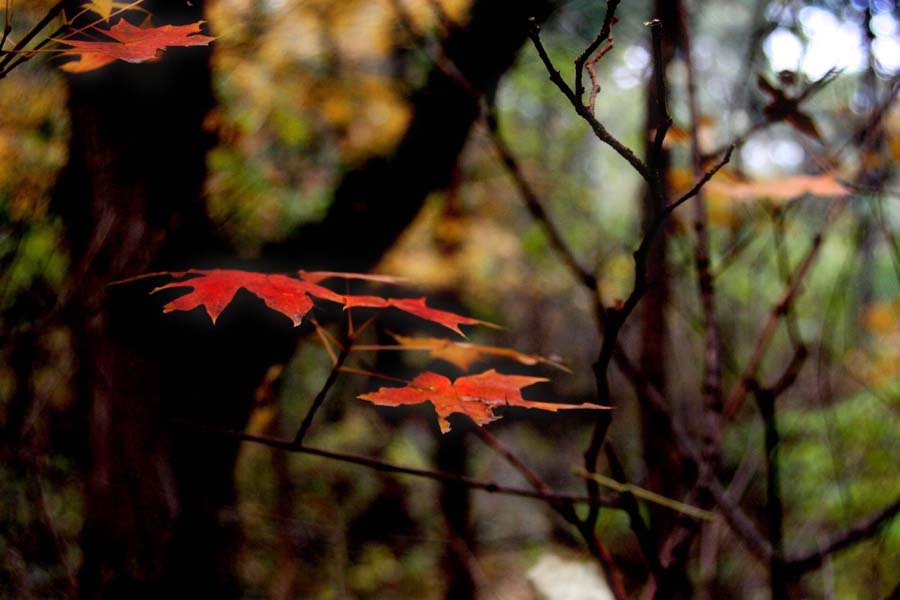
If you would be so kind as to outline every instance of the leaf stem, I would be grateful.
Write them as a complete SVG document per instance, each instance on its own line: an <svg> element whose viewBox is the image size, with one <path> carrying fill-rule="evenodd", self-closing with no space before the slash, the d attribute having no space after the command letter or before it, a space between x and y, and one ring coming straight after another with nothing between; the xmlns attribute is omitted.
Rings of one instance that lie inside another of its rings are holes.
<svg viewBox="0 0 900 600"><path fill-rule="evenodd" d="M341 372L341 368L349 355L353 340L351 337L347 341L343 346L334 363L331 372L320 390L315 397L294 438L292 445L295 448L300 448L305 437L312 424L315 415L324 401L327 394L333 386Z"/></svg>

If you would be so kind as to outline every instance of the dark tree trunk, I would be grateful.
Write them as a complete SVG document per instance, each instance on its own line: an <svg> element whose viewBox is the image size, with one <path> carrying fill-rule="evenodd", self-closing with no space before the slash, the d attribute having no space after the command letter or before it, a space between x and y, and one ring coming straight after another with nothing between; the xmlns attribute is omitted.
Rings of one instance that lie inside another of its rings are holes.
<svg viewBox="0 0 900 600"><path fill-rule="evenodd" d="M290 265L301 255L311 266L364 270L374 264L415 217L428 194L449 184L468 135L479 116L481 98L495 87L499 79L512 65L519 50L526 40L530 16L542 21L548 13L551 4L546 0L527 0L509 3L490 0L477 0L473 3L469 23L451 33L444 45L444 55L458 73L452 74L437 66L432 69L426 83L412 99L413 115L407 131L392 156L372 159L346 176L336 190L331 208L322 223L299 230L293 241L268 248L265 254Z"/></svg>
<svg viewBox="0 0 900 600"><path fill-rule="evenodd" d="M237 597L230 560L237 532L225 509L233 502L232 473L237 445L173 427L173 420L194 418L242 429L254 389L268 361L258 347L265 342L246 325L226 323L214 330L196 314L161 319L158 298L148 298L149 285L108 288L110 282L154 269L192 266L224 249L216 246L200 197L205 174L205 155L212 141L201 125L212 103L207 50L200 48L171 49L160 62L140 65L117 63L96 72L72 78L70 101L72 132L69 161L55 192L55 209L64 218L73 267L73 291L65 316L73 328L79 365L78 385L90 439L80 592L82 598L151 598L188 594L220 598ZM159 22L184 23L202 19L201 3L159 2L145 4Z"/></svg>
<svg viewBox="0 0 900 600"><path fill-rule="evenodd" d="M207 49L171 49L157 63L136 65L120 63L71 79L72 133L69 162L54 192L55 211L63 217L72 261L72 294L64 314L74 333L79 365L78 385L91 451L85 485L86 503L79 595L84 598L236 597L240 594L232 563L239 536L231 508L236 444L184 425L186 420L242 430L251 406L253 392L269 365L289 357L295 334L287 322L244 293L212 328L203 313L160 315L161 297L146 295L155 281L108 287L110 282L150 271L226 264L228 252L209 225L201 198L206 154L213 140L202 129L203 118L213 104ZM475 94L436 69L413 101L414 115L406 136L392 158L374 160L344 179L325 222L300 232L297 243L270 248L268 257L280 257L285 267L309 266L324 249L334 252L336 240L345 240L329 265L348 270L366 270L377 260L412 219L430 192L445 186L478 113L478 96L497 82L524 41L528 16L545 13L546 3L536 0L509 7L484 0L475 3L471 23L451 36L446 54L458 65ZM160 23L186 23L202 19L202 2L159 0L144 4Z"/></svg>
<svg viewBox="0 0 900 600"><path fill-rule="evenodd" d="M648 274L649 288L641 304L640 368L645 379L665 394L667 384L666 363L668 336L667 312L669 300L670 280L667 261L667 247L670 235L669 227L663 225L651 249L648 261ZM680 475L683 471L668 435L670 414L659 410L649 400L641 399L641 420L644 455L648 476L648 485L654 490L668 497L676 497L680 489L677 482L684 480ZM658 156L653 156L653 138L661 119L657 109L657 91L654 76L648 79L646 98L645 144L648 164L667 174L670 167L670 151L664 147ZM677 41L678 23L676 3L656 1L653 16L662 22L662 64L658 67L665 70L674 58ZM645 232L661 209L656 199L648 189L643 196L642 224ZM651 510L655 531L664 531L671 523L671 510Z"/></svg>
<svg viewBox="0 0 900 600"><path fill-rule="evenodd" d="M670 228L663 225L650 252L648 262L649 289L642 303L640 366L643 376L666 396L667 383L666 360L669 337L667 314L670 292L670 277L667 259ZM674 406L663 412L647 399L640 397L643 454L647 472L647 487L667 497L677 498L682 496L689 477L668 434L671 420L679 411ZM646 98L645 144L648 164L663 173L665 197L669 196L671 191L667 182L671 159L669 149L663 148L654 156L653 143L656 129L660 126L662 118L658 109L658 93L655 74L648 80ZM653 66L665 72L673 60L682 38L679 15L680 1L671 2L656 0L652 17L662 22L661 61ZM690 596L690 583L686 572L675 569L668 569L657 578L656 598L685 598ZM676 518L669 509L650 508L651 529L660 541L674 525ZM654 196L648 189L644 194L642 222L645 233L662 208Z"/></svg>

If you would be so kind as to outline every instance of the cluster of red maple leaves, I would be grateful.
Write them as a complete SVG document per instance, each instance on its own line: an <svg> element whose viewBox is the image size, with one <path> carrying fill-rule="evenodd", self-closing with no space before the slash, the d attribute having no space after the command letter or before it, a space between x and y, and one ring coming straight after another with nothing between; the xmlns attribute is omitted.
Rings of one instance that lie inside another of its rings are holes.
<svg viewBox="0 0 900 600"><path fill-rule="evenodd" d="M316 299L342 304L347 309L357 308L396 309L445 327L464 337L459 325L492 325L484 321L427 306L425 298L397 298L368 295L362 296L340 294L319 284L324 280L332 278L355 279L392 283L397 279L385 276L335 272L313 272L299 271L297 276L218 269L157 273L152 276L166 275L175 279L152 291L190 288L189 292L163 305L163 312L188 311L203 307L214 323L232 301L239 290L244 289L259 297L270 308L288 317L295 326L299 325L313 307ZM417 376L404 387L383 387L376 392L360 395L359 398L379 405L395 406L431 403L436 411L442 433L450 430L449 416L455 413L465 415L480 426L500 418L494 411L497 407L514 406L555 412L562 409L595 409L606 408L592 404L568 405L525 400L521 392L522 388L548 380L544 378L502 374L492 369L478 374L460 377L453 381L442 375L428 371ZM406 343L408 347L431 350L434 356L459 364L458 355L446 351L458 346L458 352L472 352L508 356L527 365L541 362L555 364L549 360L522 354L508 349L486 347L431 338L420 338ZM398 338L402 346L407 338Z"/></svg>
<svg viewBox="0 0 900 600"><path fill-rule="evenodd" d="M396 309L447 328L464 337L460 325L493 325L480 320L427 306L425 298L402 298L341 294L319 284L329 278L357 279L387 283L396 283L396 278L352 273L299 271L297 276L258 273L236 270L193 270L150 274L171 276L174 280L152 291L190 288L187 293L165 304L163 312L190 311L202 306L214 324L241 288L260 298L270 308L284 315L297 327L314 306L314 299L341 304L346 308ZM497 419L495 408L508 405L551 411L570 408L605 408L592 404L566 405L524 400L521 389L546 378L502 374L492 369L481 373L460 377L451 382L447 377L430 371L419 375L403 387L386 387L358 397L376 404L390 406L430 403L434 406L442 432L450 430L449 416L454 413L465 414L480 426ZM85 5L86 10L101 17L88 27L72 30L64 38L54 39L61 47L60 54L75 58L60 67L70 73L83 73L103 67L117 60L140 63L158 59L167 47L208 45L214 38L201 33L203 21L182 25L152 26L148 19L139 27L119 16L130 7L118 8L111 0L95 0ZM399 348L429 350L433 357L450 361L465 370L474 359L485 354L508 357L524 364L544 363L559 366L556 362L506 349L433 338L398 338Z"/></svg>

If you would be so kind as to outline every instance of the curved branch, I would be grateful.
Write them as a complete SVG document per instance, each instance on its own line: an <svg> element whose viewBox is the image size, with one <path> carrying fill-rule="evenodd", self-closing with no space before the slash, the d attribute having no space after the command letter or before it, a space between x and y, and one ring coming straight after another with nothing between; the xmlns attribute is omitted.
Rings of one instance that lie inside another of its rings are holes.
<svg viewBox="0 0 900 600"><path fill-rule="evenodd" d="M820 566L826 557L845 549L876 534L886 523L900 513L900 497L879 512L863 519L853 526L838 534L832 536L813 550L788 555L785 560L785 565L791 572L799 574L814 569Z"/></svg>

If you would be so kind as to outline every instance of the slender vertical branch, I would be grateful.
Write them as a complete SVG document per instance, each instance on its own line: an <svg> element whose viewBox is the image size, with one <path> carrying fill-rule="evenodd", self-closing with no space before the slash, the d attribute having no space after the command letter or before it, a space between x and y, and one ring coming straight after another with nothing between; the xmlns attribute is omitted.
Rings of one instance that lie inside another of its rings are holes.
<svg viewBox="0 0 900 600"><path fill-rule="evenodd" d="M657 190L665 190L665 168L660 159L662 155L664 141L667 133L673 122L668 112L665 72L666 63L663 56L662 46L663 40L662 22L658 19L654 19L648 23L651 32L654 67L654 78L657 118L658 120L651 153L651 163L654 167L657 180Z"/></svg>
<svg viewBox="0 0 900 600"><path fill-rule="evenodd" d="M779 467L780 442L776 416L775 395L772 390L760 387L755 380L750 382L750 386L755 396L764 425L764 435L767 489L766 506L769 540L772 550L769 563L770 571L770 583L773 600L787 600L789 596L784 561L783 506Z"/></svg>
<svg viewBox="0 0 900 600"><path fill-rule="evenodd" d="M590 474L598 472L599 455L604 445L612 420L611 411L599 416L595 423L590 443L584 454L584 460L585 470ZM590 498L598 498L600 490L600 486L594 479L586 478L586 489ZM584 522L588 526L595 527L599 514L599 507L591 506Z"/></svg>
<svg viewBox="0 0 900 600"><path fill-rule="evenodd" d="M753 351L742 372L741 376L724 403L724 415L726 419L734 415L739 408L748 390L748 383L755 378L774 335L776 327L781 317L785 314L799 292L801 285L814 263L820 252L824 237L825 227L814 236L809 249L783 290L781 297L772 308L766 321L757 336ZM833 222L844 204L840 203L835 205L830 213L827 225Z"/></svg>
<svg viewBox="0 0 900 600"><path fill-rule="evenodd" d="M634 495L625 491L622 495L622 507L629 516L630 526L637 539L644 557L651 572L659 579L663 571L662 567L659 561L659 550L656 538L647 526L641 513L639 505ZM606 454L612 476L617 480L624 483L628 480L621 462L612 446L607 443L606 448Z"/></svg>
<svg viewBox="0 0 900 600"><path fill-rule="evenodd" d="M720 328L716 310L716 295L710 267L706 206L701 187L694 202L695 262L705 337L704 370L702 394L705 423L703 449L705 461L700 476L710 479L719 461L718 434L722 414L721 347ZM687 73L688 102L691 122L690 131L692 165L695 177L701 177L704 172L699 137L700 116L695 67L693 63L690 24L684 3L679 3L679 13L682 51Z"/></svg>

